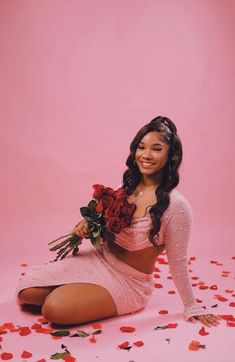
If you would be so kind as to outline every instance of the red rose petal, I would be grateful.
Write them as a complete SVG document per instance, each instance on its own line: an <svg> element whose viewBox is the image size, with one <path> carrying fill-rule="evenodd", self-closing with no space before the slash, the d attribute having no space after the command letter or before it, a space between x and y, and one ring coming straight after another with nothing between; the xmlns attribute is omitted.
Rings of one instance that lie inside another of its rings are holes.
<svg viewBox="0 0 235 362"><path fill-rule="evenodd" d="M140 347L144 345L144 342L142 341L137 341L133 343L135 346Z"/></svg>
<svg viewBox="0 0 235 362"><path fill-rule="evenodd" d="M117 346L122 349L125 348L129 347L129 343L130 342L126 341L122 343Z"/></svg>
<svg viewBox="0 0 235 362"><path fill-rule="evenodd" d="M217 299L222 302L228 301L228 299L223 297L224 296L218 295L217 294L213 296L215 297L213 298Z"/></svg>
<svg viewBox="0 0 235 362"><path fill-rule="evenodd" d="M235 327L235 322L227 321L227 325L230 327Z"/></svg>
<svg viewBox="0 0 235 362"><path fill-rule="evenodd" d="M68 355L63 358L65 362L75 362L76 358L75 358L72 356Z"/></svg>
<svg viewBox="0 0 235 362"><path fill-rule="evenodd" d="M196 277L191 277L192 280L198 280L200 278L198 277L194 276Z"/></svg>
<svg viewBox="0 0 235 362"><path fill-rule="evenodd" d="M233 293L233 290L229 289L226 289L225 292L228 293Z"/></svg>
<svg viewBox="0 0 235 362"><path fill-rule="evenodd" d="M93 325L92 323L92 328L95 329L101 329L102 327L100 323L94 323Z"/></svg>
<svg viewBox="0 0 235 362"><path fill-rule="evenodd" d="M233 315L219 315L219 317L225 320L233 320Z"/></svg>
<svg viewBox="0 0 235 362"><path fill-rule="evenodd" d="M198 350L200 345L200 342L198 341L192 340L194 341L190 342L189 346L188 344L188 349L191 350Z"/></svg>
<svg viewBox="0 0 235 362"><path fill-rule="evenodd" d="M37 320L38 322L43 323L48 323L48 320L43 317L39 317Z"/></svg>
<svg viewBox="0 0 235 362"><path fill-rule="evenodd" d="M217 290L218 289L217 285L211 285L210 288L212 290Z"/></svg>
<svg viewBox="0 0 235 362"><path fill-rule="evenodd" d="M174 323L169 323L165 326L168 328L175 328L179 325L176 323L172 324Z"/></svg>
<svg viewBox="0 0 235 362"><path fill-rule="evenodd" d="M12 322L8 322L6 323L5 323L1 326L5 329L8 329L15 328L15 327Z"/></svg>
<svg viewBox="0 0 235 362"><path fill-rule="evenodd" d="M56 340L64 338L61 336L51 336L51 338Z"/></svg>
<svg viewBox="0 0 235 362"><path fill-rule="evenodd" d="M29 327L19 327L19 335L21 336L25 336L31 333L31 331Z"/></svg>
<svg viewBox="0 0 235 362"><path fill-rule="evenodd" d="M35 361L37 362L46 362L46 360L44 359L40 359L40 360Z"/></svg>
<svg viewBox="0 0 235 362"><path fill-rule="evenodd" d="M2 334L6 334L8 332L2 327L0 327L0 336Z"/></svg>
<svg viewBox="0 0 235 362"><path fill-rule="evenodd" d="M36 334L37 333L49 334L54 330L51 328L45 328L42 327L35 329Z"/></svg>
<svg viewBox="0 0 235 362"><path fill-rule="evenodd" d="M26 263L21 263L20 266L23 267L27 267L29 265Z"/></svg>
<svg viewBox="0 0 235 362"><path fill-rule="evenodd" d="M32 329L34 329L41 328L41 324L37 323L36 323L32 325L31 328Z"/></svg>
<svg viewBox="0 0 235 362"><path fill-rule="evenodd" d="M0 342L4 341L3 340L3 339L0 335Z"/></svg>
<svg viewBox="0 0 235 362"><path fill-rule="evenodd" d="M136 329L134 327L128 326L123 326L121 327L120 328L121 332L125 332L130 333L134 332Z"/></svg>
<svg viewBox="0 0 235 362"><path fill-rule="evenodd" d="M200 285L199 288L199 289L203 290L208 289L208 286L204 285Z"/></svg>
<svg viewBox="0 0 235 362"><path fill-rule="evenodd" d="M160 275L156 273L155 274L154 272L153 277L157 279L160 278Z"/></svg>
<svg viewBox="0 0 235 362"><path fill-rule="evenodd" d="M22 358L28 358L32 357L32 353L27 351L23 351L21 355Z"/></svg>
<svg viewBox="0 0 235 362"><path fill-rule="evenodd" d="M161 272L159 268L158 267L154 267L153 271L156 272Z"/></svg>
<svg viewBox="0 0 235 362"><path fill-rule="evenodd" d="M196 261L196 257L190 257L190 260L194 261L195 259Z"/></svg>
<svg viewBox="0 0 235 362"><path fill-rule="evenodd" d="M95 335L91 334L93 335L90 337L90 342L92 343L96 343L96 340Z"/></svg>
<svg viewBox="0 0 235 362"><path fill-rule="evenodd" d="M1 352L1 356L0 354L2 360L9 360L13 358L13 357L12 353L4 352L2 354Z"/></svg>
<svg viewBox="0 0 235 362"><path fill-rule="evenodd" d="M196 299L197 304L198 303L202 303L202 300L201 300L197 298Z"/></svg>
<svg viewBox="0 0 235 362"><path fill-rule="evenodd" d="M156 288L163 288L163 286L161 284L157 283L155 283L154 286Z"/></svg>
<svg viewBox="0 0 235 362"><path fill-rule="evenodd" d="M173 290L171 290L167 292L169 293L167 294L175 294L177 293Z"/></svg>
<svg viewBox="0 0 235 362"><path fill-rule="evenodd" d="M231 259L235 260L235 256L232 256Z"/></svg>
<svg viewBox="0 0 235 362"><path fill-rule="evenodd" d="M235 307L235 302L232 302L230 303L229 304L230 307Z"/></svg>
<svg viewBox="0 0 235 362"><path fill-rule="evenodd" d="M209 334L209 332L206 332L205 327L201 327L200 331L199 329L199 333L201 336L205 336Z"/></svg>
<svg viewBox="0 0 235 362"><path fill-rule="evenodd" d="M161 310L157 313L162 314L168 314L168 311L166 310Z"/></svg>

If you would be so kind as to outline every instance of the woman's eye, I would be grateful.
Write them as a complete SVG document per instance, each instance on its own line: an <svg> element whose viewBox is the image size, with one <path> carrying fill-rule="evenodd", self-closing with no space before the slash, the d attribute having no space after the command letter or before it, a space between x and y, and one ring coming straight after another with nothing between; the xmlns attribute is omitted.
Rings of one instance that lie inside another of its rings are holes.
<svg viewBox="0 0 235 362"><path fill-rule="evenodd" d="M161 151L163 149L158 148L154 148L153 151Z"/></svg>
<svg viewBox="0 0 235 362"><path fill-rule="evenodd" d="M143 149L144 149L144 146L138 145L138 147L136 148Z"/></svg>

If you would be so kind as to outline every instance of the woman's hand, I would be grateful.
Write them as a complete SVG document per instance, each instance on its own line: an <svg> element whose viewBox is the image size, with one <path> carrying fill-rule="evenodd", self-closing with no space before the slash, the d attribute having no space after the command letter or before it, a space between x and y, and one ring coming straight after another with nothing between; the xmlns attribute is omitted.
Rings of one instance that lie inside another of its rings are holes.
<svg viewBox="0 0 235 362"><path fill-rule="evenodd" d="M211 327L211 325L215 326L219 325L219 319L222 319L218 316L213 314L206 314L208 315L204 315L194 316L189 319L189 321L194 322L196 321L194 320L198 320L200 321L204 324L209 327Z"/></svg>
<svg viewBox="0 0 235 362"><path fill-rule="evenodd" d="M72 232L73 233L83 238L88 238L89 236L89 231L88 222L84 219L82 219L74 228Z"/></svg>

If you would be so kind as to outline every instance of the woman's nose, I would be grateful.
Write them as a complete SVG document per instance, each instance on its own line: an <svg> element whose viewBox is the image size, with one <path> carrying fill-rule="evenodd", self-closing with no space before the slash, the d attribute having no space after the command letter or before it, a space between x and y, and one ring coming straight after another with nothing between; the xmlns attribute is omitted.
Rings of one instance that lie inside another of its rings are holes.
<svg viewBox="0 0 235 362"><path fill-rule="evenodd" d="M150 159L152 156L151 150L145 149L143 154L142 157L148 159Z"/></svg>

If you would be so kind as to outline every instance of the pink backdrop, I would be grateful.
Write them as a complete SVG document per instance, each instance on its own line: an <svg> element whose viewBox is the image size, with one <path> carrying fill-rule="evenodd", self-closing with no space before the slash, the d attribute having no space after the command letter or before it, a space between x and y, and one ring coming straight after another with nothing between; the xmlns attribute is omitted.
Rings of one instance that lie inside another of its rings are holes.
<svg viewBox="0 0 235 362"><path fill-rule="evenodd" d="M188 0L173 1L102 0L66 1L56 0L24 1L2 0L0 4L1 142L1 240L6 258L14 256L17 262L29 255L47 257L47 242L70 229L80 217L78 209L90 199L92 183L102 183L112 186L118 185L122 177L130 142L139 128L157 115L167 115L177 124L184 146L184 160L181 170L181 189L193 206L194 220L189 252L204 252L212 257L223 253L227 255L234 249L233 240L234 218L233 214L234 196L232 189L235 183L234 163L235 145L233 138L235 129L234 123L235 109L234 103L235 85L234 65L235 51L234 2L215 0L198 1Z"/></svg>

